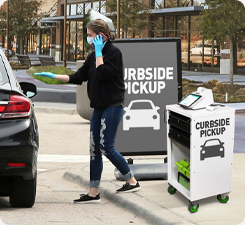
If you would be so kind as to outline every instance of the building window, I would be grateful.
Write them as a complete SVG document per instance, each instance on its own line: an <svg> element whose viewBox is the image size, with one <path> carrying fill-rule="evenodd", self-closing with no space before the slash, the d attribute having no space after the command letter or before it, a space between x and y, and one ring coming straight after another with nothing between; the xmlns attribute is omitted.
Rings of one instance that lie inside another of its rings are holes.
<svg viewBox="0 0 245 225"><path fill-rule="evenodd" d="M67 5L67 15L70 15L70 5ZM63 15L64 15L64 14L63 13Z"/></svg>
<svg viewBox="0 0 245 225"><path fill-rule="evenodd" d="M161 9L164 8L164 1L166 0L155 0L155 7L153 8L157 9Z"/></svg>
<svg viewBox="0 0 245 225"><path fill-rule="evenodd" d="M78 5L75 4L71 5L71 11L70 15L76 15L77 13L77 6Z"/></svg>
<svg viewBox="0 0 245 225"><path fill-rule="evenodd" d="M100 2L93 2L93 9L96 11L100 12Z"/></svg>
<svg viewBox="0 0 245 225"><path fill-rule="evenodd" d="M103 13L101 14L106 13L106 6L105 5L106 1L100 1L101 6L100 11L100 13Z"/></svg>
<svg viewBox="0 0 245 225"><path fill-rule="evenodd" d="M91 3L85 3L85 14L89 13L88 12L92 7Z"/></svg>
<svg viewBox="0 0 245 225"><path fill-rule="evenodd" d="M187 7L192 6L192 0L179 0L179 7Z"/></svg>
<svg viewBox="0 0 245 225"><path fill-rule="evenodd" d="M40 54L43 55L50 55L50 30L48 29L41 29L41 39Z"/></svg>
<svg viewBox="0 0 245 225"><path fill-rule="evenodd" d="M77 4L77 14L79 15L83 15L84 13L84 4Z"/></svg>
<svg viewBox="0 0 245 225"><path fill-rule="evenodd" d="M165 0L165 8L173 8L177 7L177 0Z"/></svg>
<svg viewBox="0 0 245 225"><path fill-rule="evenodd" d="M193 3L194 6L201 6L203 2L204 4L205 2L205 0L194 0Z"/></svg>

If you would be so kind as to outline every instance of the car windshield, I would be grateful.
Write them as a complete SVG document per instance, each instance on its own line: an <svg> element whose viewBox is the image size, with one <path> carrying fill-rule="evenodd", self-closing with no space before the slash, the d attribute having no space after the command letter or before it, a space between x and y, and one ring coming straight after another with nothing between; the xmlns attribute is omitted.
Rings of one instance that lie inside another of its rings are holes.
<svg viewBox="0 0 245 225"><path fill-rule="evenodd" d="M206 148L207 146L211 146L220 145L220 144L219 140L210 140L205 143Z"/></svg>
<svg viewBox="0 0 245 225"><path fill-rule="evenodd" d="M136 102L134 103L133 103L130 109L133 110L137 110L140 109L138 110L147 109L152 109L152 106L150 102Z"/></svg>

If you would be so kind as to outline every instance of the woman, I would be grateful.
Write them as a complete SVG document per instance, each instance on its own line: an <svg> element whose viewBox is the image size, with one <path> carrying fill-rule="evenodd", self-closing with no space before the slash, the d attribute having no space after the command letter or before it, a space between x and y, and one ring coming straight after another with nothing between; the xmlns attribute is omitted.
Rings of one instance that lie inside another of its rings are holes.
<svg viewBox="0 0 245 225"><path fill-rule="evenodd" d="M122 188L118 189L116 193L127 192L134 192L142 189L136 180L126 161L121 154L116 151L114 147L114 143L118 126L123 114L123 104L125 91L123 75L123 64L121 51L112 44L110 40L114 40L115 36L110 31L108 24L101 19L90 21L87 26L87 41L94 47L94 51L88 56L84 64L75 74L69 75L58 75L45 72L34 74L45 76L67 82L80 85L84 82L88 81L88 96L90 100L90 106L94 109L91 121L90 130L90 188L88 194L82 194L79 199L74 200L74 203L100 202L100 195L99 191L102 169L103 169L102 154L104 154L114 165L121 173L126 181ZM107 40L106 41L101 33L105 35Z"/></svg>

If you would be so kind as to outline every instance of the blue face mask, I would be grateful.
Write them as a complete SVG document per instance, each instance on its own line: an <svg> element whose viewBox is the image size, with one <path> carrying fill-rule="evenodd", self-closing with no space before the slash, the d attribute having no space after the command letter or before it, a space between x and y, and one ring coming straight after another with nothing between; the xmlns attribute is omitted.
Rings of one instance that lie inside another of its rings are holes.
<svg viewBox="0 0 245 225"><path fill-rule="evenodd" d="M92 37L87 37L87 41L89 45L90 43L90 46L93 42L94 38Z"/></svg>

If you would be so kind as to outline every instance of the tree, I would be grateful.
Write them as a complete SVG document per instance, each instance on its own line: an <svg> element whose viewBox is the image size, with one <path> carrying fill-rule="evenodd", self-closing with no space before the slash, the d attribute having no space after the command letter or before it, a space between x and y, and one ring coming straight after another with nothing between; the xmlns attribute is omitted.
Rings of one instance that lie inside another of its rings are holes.
<svg viewBox="0 0 245 225"><path fill-rule="evenodd" d="M42 3L42 1L38 0L9 0L9 33L10 37L12 36L16 36L18 41L19 39L21 47L23 38L27 38L30 34L34 34L33 35L37 34L39 29L36 25L37 22L40 17L38 13L39 10ZM1 7L0 12L0 30L2 30L1 34L6 35L6 4L5 4Z"/></svg>
<svg viewBox="0 0 245 225"><path fill-rule="evenodd" d="M230 42L230 85L233 85L233 76L234 72L233 67L234 58L233 60L234 46L245 37L245 32L242 31L245 26L245 11L244 7L242 3L235 0L206 0L204 4L206 7L202 10L201 15L200 24L200 29L201 33L205 39L211 40L215 40L223 46L223 43L226 42L226 38L228 37Z"/></svg>
<svg viewBox="0 0 245 225"><path fill-rule="evenodd" d="M123 31L125 37L127 37L127 33L131 33L134 38L135 36L136 35L140 35L141 31L145 29L150 27L149 19L150 17L150 7L143 3L143 1L139 0L120 0L120 25ZM105 6L110 9L111 13L111 15L110 16L115 26L117 26L117 1L113 0L108 0L110 1L106 1Z"/></svg>

